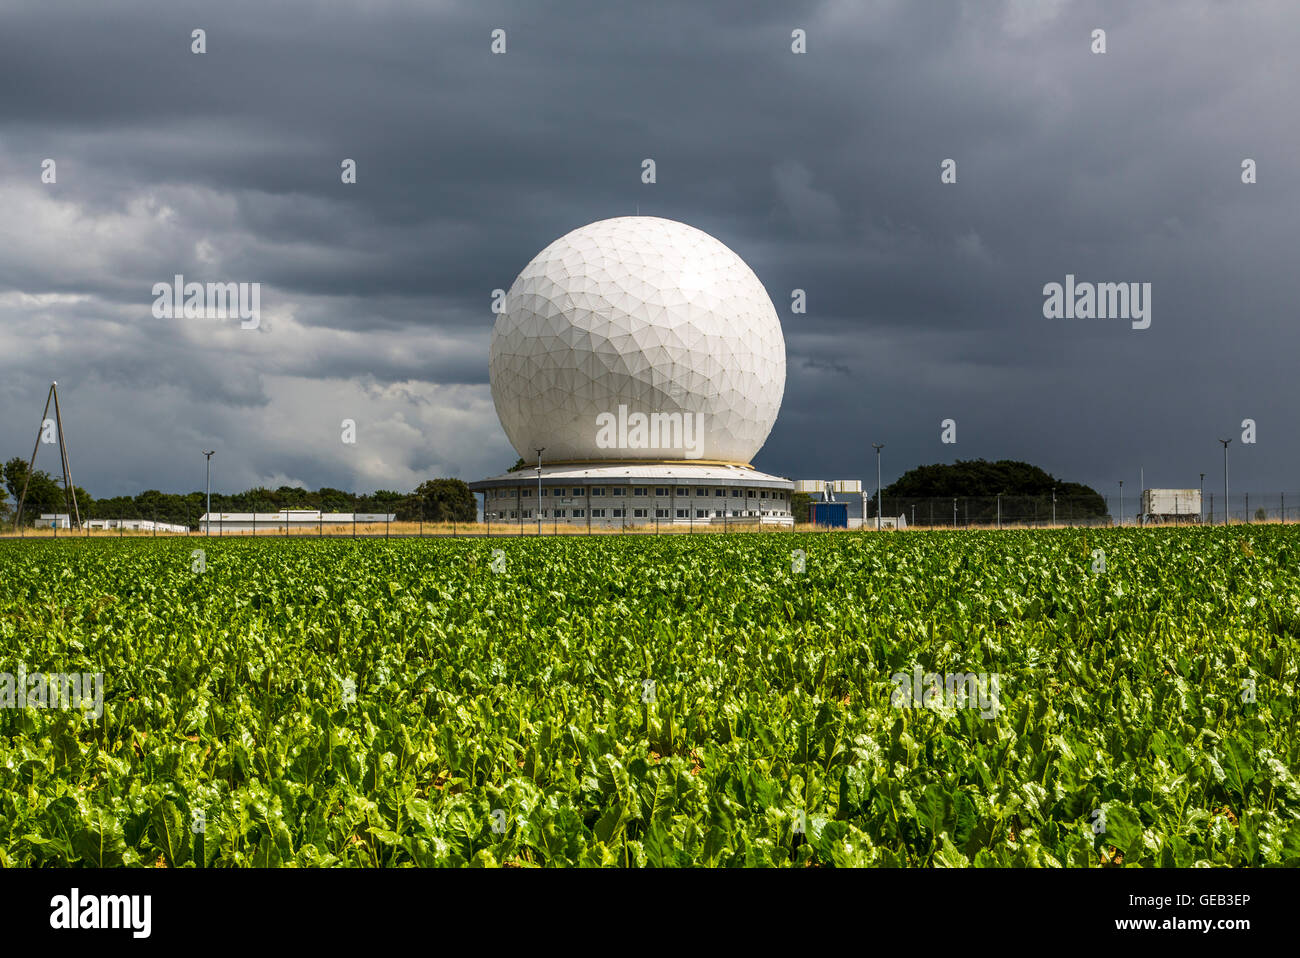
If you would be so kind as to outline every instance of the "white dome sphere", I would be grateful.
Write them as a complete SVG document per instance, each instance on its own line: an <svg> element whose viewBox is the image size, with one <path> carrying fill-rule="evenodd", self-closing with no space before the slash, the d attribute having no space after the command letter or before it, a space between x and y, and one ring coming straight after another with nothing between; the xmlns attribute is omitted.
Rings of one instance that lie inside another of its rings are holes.
<svg viewBox="0 0 1300 958"><path fill-rule="evenodd" d="M775 308L758 278L736 254L706 233L682 223L654 217L631 216L603 220L572 231L546 247L524 268L510 289L494 327L490 346L490 381L495 406L507 437L522 458L535 461L537 448L545 447L544 460L706 460L749 463L769 435L783 398L786 366L784 341ZM674 433L676 414L684 425Z"/></svg>

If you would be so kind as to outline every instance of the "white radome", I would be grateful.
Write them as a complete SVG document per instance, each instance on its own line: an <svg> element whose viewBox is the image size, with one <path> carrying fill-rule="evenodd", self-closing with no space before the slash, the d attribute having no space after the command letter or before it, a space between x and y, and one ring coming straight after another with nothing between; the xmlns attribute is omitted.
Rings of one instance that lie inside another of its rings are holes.
<svg viewBox="0 0 1300 958"><path fill-rule="evenodd" d="M761 282L737 255L713 237L690 226L662 218L635 216L604 220L576 229L547 246L524 268L508 292L492 333L489 370L493 399L504 430L520 456L531 462L541 446L546 461L698 459L749 464L772 430L783 396L786 369L784 340L776 311ZM651 416L692 415L699 434L689 448L650 446L638 441L635 413ZM635 428L624 428L613 447L608 422L620 417Z"/></svg>

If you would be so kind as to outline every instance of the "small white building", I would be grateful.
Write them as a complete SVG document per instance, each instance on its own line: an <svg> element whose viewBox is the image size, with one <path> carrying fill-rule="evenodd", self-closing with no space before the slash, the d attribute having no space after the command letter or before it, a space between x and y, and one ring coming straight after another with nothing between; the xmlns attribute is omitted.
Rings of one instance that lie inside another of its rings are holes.
<svg viewBox="0 0 1300 958"><path fill-rule="evenodd" d="M297 510L287 509L272 513L204 513L199 520L199 531L214 535L253 532L296 534L322 533L326 530L351 529L354 525L359 529L367 526L386 525L396 520L395 514L322 513L318 510Z"/></svg>
<svg viewBox="0 0 1300 958"><path fill-rule="evenodd" d="M41 514L39 518L39 526L48 528L70 529L71 523L69 514Z"/></svg>

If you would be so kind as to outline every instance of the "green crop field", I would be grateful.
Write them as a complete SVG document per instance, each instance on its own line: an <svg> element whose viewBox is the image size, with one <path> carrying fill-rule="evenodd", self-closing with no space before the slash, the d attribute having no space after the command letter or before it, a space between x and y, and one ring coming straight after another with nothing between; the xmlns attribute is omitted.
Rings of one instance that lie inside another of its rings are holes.
<svg viewBox="0 0 1300 958"><path fill-rule="evenodd" d="M1300 865L1300 804L1297 667L1300 656L1300 528L1240 529L555 538L538 540L263 541L97 540L0 543L0 752L0 865L186 866L679 865L907 866ZM33 707L35 672L102 674L101 707Z"/></svg>

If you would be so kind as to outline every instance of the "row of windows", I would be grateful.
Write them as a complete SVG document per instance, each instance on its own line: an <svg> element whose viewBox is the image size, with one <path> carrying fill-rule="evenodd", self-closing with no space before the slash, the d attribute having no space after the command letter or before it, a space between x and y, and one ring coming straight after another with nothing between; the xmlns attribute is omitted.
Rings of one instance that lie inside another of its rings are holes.
<svg viewBox="0 0 1300 958"><path fill-rule="evenodd" d="M616 497L627 496L627 487L610 487L594 486L589 488L575 487L570 491L569 487L543 487L540 491L541 497L584 497L589 493L591 497L602 497L608 494ZM674 495L681 497L690 497L693 491L688 487L655 487L654 492L655 497L668 497ZM513 499L517 497L532 498L534 490L530 487L524 487L519 493L514 490L495 490L491 497ZM729 494L735 498L750 498L769 499L768 490L745 490L732 488ZM693 493L697 497L727 497L727 488L700 488ZM648 497L648 487L632 487L632 496L640 498ZM786 498L783 491L771 491L770 499L782 501Z"/></svg>
<svg viewBox="0 0 1300 958"><path fill-rule="evenodd" d="M586 509L577 508L572 510L556 509L552 517L547 510L540 510L540 518L587 518ZM773 510L731 510L729 514L731 518L786 515L789 513ZM614 509L594 508L590 510L591 518L626 518L627 509ZM499 519L530 519L534 517L534 510L511 510L492 516ZM728 514L726 510L718 510L694 509L694 519L721 518ZM663 508L654 509L655 518L664 519L673 518L674 510ZM691 509L675 509L675 519L691 519ZM649 518L649 510L644 508L632 509L632 518Z"/></svg>

